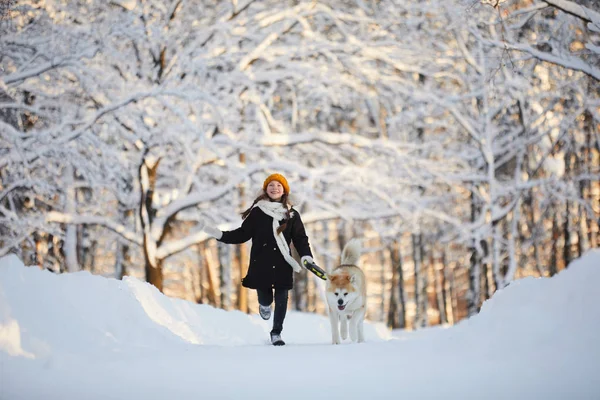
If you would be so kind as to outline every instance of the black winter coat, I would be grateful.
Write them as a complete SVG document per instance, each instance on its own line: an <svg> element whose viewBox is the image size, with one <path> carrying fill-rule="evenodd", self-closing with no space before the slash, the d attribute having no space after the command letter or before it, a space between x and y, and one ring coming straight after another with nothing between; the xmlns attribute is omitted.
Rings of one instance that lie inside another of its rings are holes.
<svg viewBox="0 0 600 400"><path fill-rule="evenodd" d="M272 288L293 289L293 270L280 252L273 234L273 218L255 206L239 228L231 231L225 231L219 240L224 243L233 244L244 243L252 238L252 245L248 272L241 282L244 287L255 289L268 289ZM299 213L292 208L293 213L283 233L288 245L292 242L300 256L312 256L307 235ZM285 221L281 219L280 225Z"/></svg>

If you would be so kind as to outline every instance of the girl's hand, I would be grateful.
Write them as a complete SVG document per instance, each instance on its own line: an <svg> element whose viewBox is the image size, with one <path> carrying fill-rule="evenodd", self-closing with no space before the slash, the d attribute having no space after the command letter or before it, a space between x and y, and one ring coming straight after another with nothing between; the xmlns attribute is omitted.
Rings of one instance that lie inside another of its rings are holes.
<svg viewBox="0 0 600 400"><path fill-rule="evenodd" d="M310 256L302 256L301 261L302 265L308 270L314 274L318 277L324 280L327 280L327 276L324 270L317 266L312 257Z"/></svg>
<svg viewBox="0 0 600 400"><path fill-rule="evenodd" d="M202 219L198 221L197 228L205 232L209 235L217 239L221 238L223 234L222 231L215 227L211 225L206 223L207 222L203 219Z"/></svg>

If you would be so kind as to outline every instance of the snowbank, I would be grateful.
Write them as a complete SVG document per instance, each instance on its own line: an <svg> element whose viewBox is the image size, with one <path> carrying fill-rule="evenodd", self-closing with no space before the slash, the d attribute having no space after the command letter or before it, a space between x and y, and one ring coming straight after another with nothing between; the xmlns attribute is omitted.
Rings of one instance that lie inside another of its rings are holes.
<svg viewBox="0 0 600 400"><path fill-rule="evenodd" d="M289 312L283 335L289 345L279 349L267 345L269 323L256 316L234 311L229 312L164 296L152 286L133 278L117 281L83 272L59 275L24 266L14 255L0 259L0 399L132 399L263 398L266 392L281 392L287 399L326 398L444 398L529 399L600 398L600 347L598 338L600 327L600 251L592 251L552 279L524 279L514 282L485 303L479 315L448 329L432 329L393 336L380 325L366 325L367 344L331 346L328 318L317 315Z"/></svg>
<svg viewBox="0 0 600 400"><path fill-rule="evenodd" d="M29 349L35 355L44 355L42 348L78 353L82 351L96 351L100 353L122 347L153 348L159 346L211 345L227 346L260 345L267 343L270 326L256 315L250 315L237 311L229 312L206 305L199 305L163 295L153 286L136 278L126 277L121 281L81 272L59 275L36 268L26 268L16 256L0 259L0 295L6 298L4 307L0 309L0 324L15 326L24 332L20 338L22 347ZM327 342L330 338L328 319L320 316L298 313L285 323L286 332L292 334L297 330L293 325L299 325L304 334L297 339L303 343ZM365 330L371 340L381 340L378 333L372 325ZM309 325L313 328L307 337L302 325Z"/></svg>

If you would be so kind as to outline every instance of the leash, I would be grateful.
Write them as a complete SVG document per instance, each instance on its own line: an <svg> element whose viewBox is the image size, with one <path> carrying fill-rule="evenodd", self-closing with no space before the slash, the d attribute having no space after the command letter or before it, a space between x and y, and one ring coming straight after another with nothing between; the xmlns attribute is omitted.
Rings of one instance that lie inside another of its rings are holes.
<svg viewBox="0 0 600 400"><path fill-rule="evenodd" d="M327 280L327 276L325 271L316 265L316 264L308 262L306 259L303 263L305 268L314 274L318 277L323 280Z"/></svg>

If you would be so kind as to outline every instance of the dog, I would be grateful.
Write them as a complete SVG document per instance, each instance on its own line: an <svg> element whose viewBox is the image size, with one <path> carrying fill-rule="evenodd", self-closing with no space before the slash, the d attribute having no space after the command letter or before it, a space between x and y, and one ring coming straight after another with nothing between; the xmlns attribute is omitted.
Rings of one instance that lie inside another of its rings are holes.
<svg viewBox="0 0 600 400"><path fill-rule="evenodd" d="M344 247L341 258L341 264L332 271L327 273L328 279L326 283L326 294L332 333L332 344L341 344L340 335L342 340L347 339L349 330L351 341L360 343L364 341L363 321L365 317L367 297L366 286L366 278L363 271L357 266L361 252L361 245L359 239L352 239Z"/></svg>

